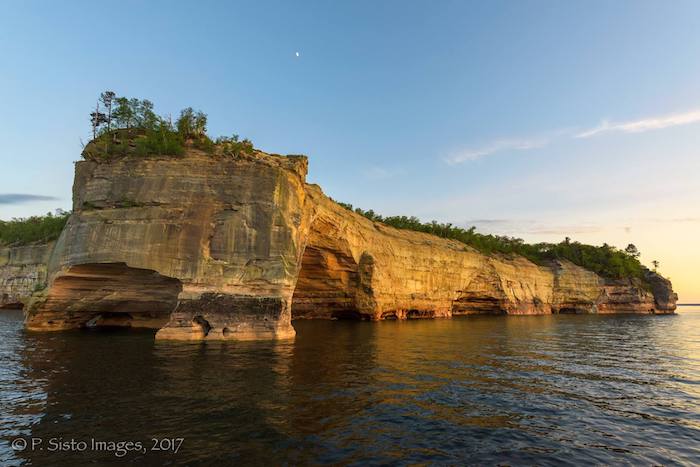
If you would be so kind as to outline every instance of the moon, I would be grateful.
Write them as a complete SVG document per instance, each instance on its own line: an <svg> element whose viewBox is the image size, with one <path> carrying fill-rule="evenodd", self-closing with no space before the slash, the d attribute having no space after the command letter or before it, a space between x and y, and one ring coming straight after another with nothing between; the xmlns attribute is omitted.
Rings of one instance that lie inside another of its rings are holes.
<svg viewBox="0 0 700 467"><path fill-rule="evenodd" d="M299 57L300 55L301 54L297 51L298 52L295 52L296 57Z"/></svg>

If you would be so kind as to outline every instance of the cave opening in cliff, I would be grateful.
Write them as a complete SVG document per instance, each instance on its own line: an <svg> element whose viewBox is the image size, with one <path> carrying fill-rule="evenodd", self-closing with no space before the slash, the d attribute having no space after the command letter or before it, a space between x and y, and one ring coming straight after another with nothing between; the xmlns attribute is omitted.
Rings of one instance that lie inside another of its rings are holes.
<svg viewBox="0 0 700 467"><path fill-rule="evenodd" d="M484 296L480 296L476 293L470 292L465 292L452 303L452 308L451 312L453 316L462 315L477 315L481 314L488 315L500 315L507 314L503 306L503 300L496 297Z"/></svg>
<svg viewBox="0 0 700 467"><path fill-rule="evenodd" d="M356 308L355 299L358 283L358 265L348 251L343 251L340 245L314 245L310 244L305 249L299 274L292 301L292 319L345 319L354 320L367 319Z"/></svg>
<svg viewBox="0 0 700 467"><path fill-rule="evenodd" d="M558 313L561 314L579 314L583 313L583 310L579 308L573 307L563 307L559 309Z"/></svg>
<svg viewBox="0 0 700 467"><path fill-rule="evenodd" d="M411 309L406 312L406 319L416 319L435 318L435 312L432 310L421 310Z"/></svg>
<svg viewBox="0 0 700 467"><path fill-rule="evenodd" d="M90 263L72 266L63 274L56 278L45 301L41 306L41 311L49 326L59 322L66 328L122 328L126 327L160 329L168 320L172 311L176 308L182 285L178 279L162 275L153 270L129 267L124 263Z"/></svg>
<svg viewBox="0 0 700 467"><path fill-rule="evenodd" d="M12 300L16 297L12 297L8 294L2 294L0 297L0 309L16 310L20 310L24 308L24 304L18 300Z"/></svg>

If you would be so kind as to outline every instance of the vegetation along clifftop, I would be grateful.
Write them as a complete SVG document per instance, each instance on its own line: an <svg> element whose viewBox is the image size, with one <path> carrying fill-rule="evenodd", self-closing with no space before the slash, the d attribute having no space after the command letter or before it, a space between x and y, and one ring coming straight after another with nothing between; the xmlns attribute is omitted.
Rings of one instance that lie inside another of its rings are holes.
<svg viewBox="0 0 700 467"><path fill-rule="evenodd" d="M182 156L186 149L197 149L213 155L220 155L236 157L246 154L254 154L253 143L247 139L240 139L239 135L221 136L213 140L207 134L207 115L200 111L195 111L190 107L182 110L174 124L171 119L155 114L153 103L147 99L141 100L135 98L117 97L114 92L106 91L99 96L104 108L97 107L90 115L93 138L84 148L82 155L85 160L105 160L128 156Z"/></svg>

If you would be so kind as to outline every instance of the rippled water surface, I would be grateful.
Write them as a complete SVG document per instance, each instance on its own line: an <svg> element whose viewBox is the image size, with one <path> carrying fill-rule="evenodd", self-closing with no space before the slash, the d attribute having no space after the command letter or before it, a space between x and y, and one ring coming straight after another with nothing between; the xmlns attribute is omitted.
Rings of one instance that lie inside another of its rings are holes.
<svg viewBox="0 0 700 467"><path fill-rule="evenodd" d="M587 463L700 464L700 308L685 308L676 316L510 316L400 322L296 322L297 339L286 342L164 344L153 340L152 332L77 332L36 334L23 332L20 312L0 313L0 464L81 465L87 461L208 464L405 463L467 464L576 464ZM141 441L144 450L119 457L112 451L58 445L72 441ZM154 438L184 438L178 452L151 450ZM12 451L11 442L17 438L42 441L34 450Z"/></svg>

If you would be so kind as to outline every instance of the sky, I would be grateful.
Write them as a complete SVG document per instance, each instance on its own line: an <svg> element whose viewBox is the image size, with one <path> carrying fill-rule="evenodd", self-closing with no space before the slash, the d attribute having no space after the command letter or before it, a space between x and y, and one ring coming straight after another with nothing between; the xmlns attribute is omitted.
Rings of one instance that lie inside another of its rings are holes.
<svg viewBox="0 0 700 467"><path fill-rule="evenodd" d="M310 156L309 180L335 199L387 215L402 214L464 226L475 225L480 232L513 235L529 241L560 241L566 236L590 244L637 245L643 263L659 260L661 273L671 278L682 302L700 302L700 58L700 2L694 1L390 1L226 2L127 1L2 1L0 7L0 220L70 208L73 165L91 134L89 116L100 92L109 89L123 96L152 99L159 114L176 116L187 105L208 113L210 136L240 134L268 152Z"/></svg>

